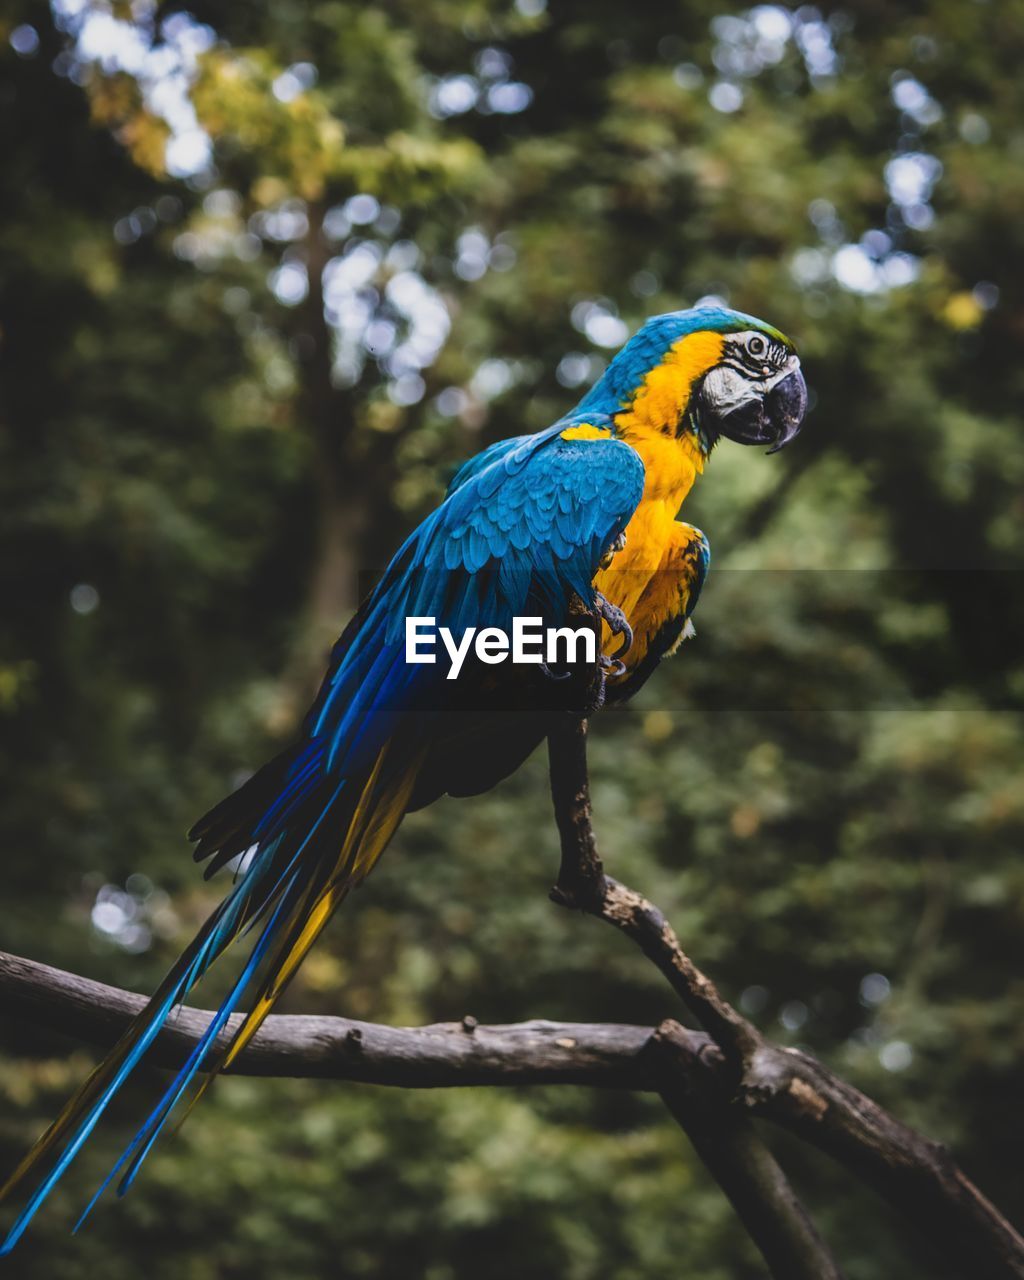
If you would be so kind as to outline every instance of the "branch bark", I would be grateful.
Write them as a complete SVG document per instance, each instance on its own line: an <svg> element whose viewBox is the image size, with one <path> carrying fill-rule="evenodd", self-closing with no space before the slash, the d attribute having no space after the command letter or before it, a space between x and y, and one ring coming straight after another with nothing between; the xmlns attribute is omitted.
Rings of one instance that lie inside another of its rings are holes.
<svg viewBox="0 0 1024 1280"><path fill-rule="evenodd" d="M783 1172L741 1107L734 1105L730 1093L677 1033L673 1024L665 1024L651 1044L660 1062L661 1094L669 1110L731 1203L777 1280L841 1280L841 1273ZM725 1057L726 1072L735 1079L758 1037L756 1031L722 999L711 981L688 959L664 915L643 897L605 874L592 827L586 749L587 720L567 716L555 724L549 734L551 788L561 845L560 875L551 895L558 904L590 913L622 930L656 964Z"/></svg>
<svg viewBox="0 0 1024 1280"><path fill-rule="evenodd" d="M692 1036L676 1024L667 1022L657 1031L654 1043L659 1051L662 1079L661 1096L671 1114L687 1135L700 1159L728 1198L777 1280L841 1280L841 1272L778 1163L758 1134L750 1117L733 1103L724 1073L715 1070L713 1048L695 1054Z"/></svg>
<svg viewBox="0 0 1024 1280"><path fill-rule="evenodd" d="M693 963L683 951L672 928L658 908L636 892L605 874L592 827L586 749L587 721L568 716L557 723L549 734L549 749L551 788L562 853L558 880L550 895L556 903L597 916L625 932L663 973L687 1007L738 1070L758 1046L760 1038L755 1028L722 999L713 983Z"/></svg>
<svg viewBox="0 0 1024 1280"><path fill-rule="evenodd" d="M654 1033L651 1028L618 1024L588 1024L535 1021L502 1026L479 1025L474 1018L416 1028L398 1028L337 1017L270 1015L230 1071L239 1075L341 1079L393 1086L427 1088L482 1085L571 1084L650 1090L656 1088L643 1055ZM54 1030L102 1047L112 1046L136 1013L145 1005L147 998L26 959L0 952L0 1017ZM177 1069L201 1038L213 1013L183 1006L160 1032L146 1060L155 1065ZM234 1015L216 1044L225 1048L243 1015Z"/></svg>
<svg viewBox="0 0 1024 1280"><path fill-rule="evenodd" d="M730 1103L730 1126L744 1112L771 1120L839 1159L925 1227L943 1248L962 1235L956 1254L974 1258L969 1275L1024 1277L1024 1253L1019 1238L956 1166L945 1150L910 1130L808 1056L764 1042L747 1067L738 1101L734 1074L712 1037L669 1020L656 1029L622 1024L590 1024L535 1021L504 1026L479 1025L471 1018L419 1028L396 1028L337 1017L271 1015L231 1070L233 1074L351 1080L390 1086L423 1088L560 1084L660 1092L678 1120L684 1110L697 1148L714 1162L714 1144L722 1140L738 1183L726 1192L735 1199L774 1173L760 1164L745 1136L707 1125L707 1142L695 1128ZM144 997L0 951L0 1015L13 1025L31 1024L105 1047L111 1046L145 1002ZM185 1007L159 1034L148 1060L177 1069L205 1031L212 1013ZM708 1104L709 1088L719 1096Z"/></svg>
<svg viewBox="0 0 1024 1280"><path fill-rule="evenodd" d="M717 1108L708 1138L701 1130L702 1108L678 1103L678 1096L661 1089L667 1104L736 1206L776 1276L837 1275L822 1246L820 1272L796 1269L813 1264L817 1238L779 1171L748 1188L761 1203L738 1202L726 1180L742 1180L744 1160L762 1161L767 1153L735 1145L721 1154L724 1169L714 1167L716 1136L730 1135L729 1119L745 1112L769 1118L839 1161L885 1198L949 1258L958 1259L966 1274L998 1280L1024 1280L1024 1239L958 1168L947 1149L910 1129L809 1055L770 1043L720 995L712 981L691 962L662 913L641 895L605 875L592 828L586 753L586 723L566 717L549 732L551 787L563 852L558 880L552 900L603 919L630 937L659 969L711 1039L699 1056L726 1094L704 1094L705 1105ZM680 1080L693 1080L693 1033L672 1022L659 1028L658 1045L674 1054ZM786 1223L787 1239L761 1239L761 1209L768 1204L775 1220Z"/></svg>
<svg viewBox="0 0 1024 1280"><path fill-rule="evenodd" d="M961 1171L946 1149L910 1129L807 1054L774 1045L736 1012L686 955L662 914L641 895L605 876L591 825L584 727L568 717L550 735L552 785L563 853L555 900L595 915L627 934L660 969L704 1031L667 1021L659 1027L538 1021L502 1026L479 1026L473 1018L418 1028L396 1028L335 1017L271 1016L232 1068L234 1074L344 1079L405 1088L561 1084L658 1092L734 1205L777 1277L825 1280L840 1275L750 1118L766 1118L830 1155L880 1193L968 1275L1001 1280L1024 1280L1024 1240ZM112 1045L146 998L0 951L0 1016L13 1025L29 1023L103 1046ZM178 1067L201 1037L212 1014L183 1007L160 1033L149 1059L160 1066ZM222 1034L230 1038L236 1018Z"/></svg>

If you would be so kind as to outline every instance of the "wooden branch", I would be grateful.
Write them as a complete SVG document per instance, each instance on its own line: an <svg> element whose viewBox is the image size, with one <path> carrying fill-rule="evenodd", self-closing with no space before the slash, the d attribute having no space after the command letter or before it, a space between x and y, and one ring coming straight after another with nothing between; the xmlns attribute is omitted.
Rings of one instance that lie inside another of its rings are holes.
<svg viewBox="0 0 1024 1280"><path fill-rule="evenodd" d="M694 1052L693 1034L670 1022L663 1025L654 1036L661 1067L662 1099L701 1159L728 1198L777 1280L841 1280L841 1273L778 1163L756 1131L749 1115L733 1103L725 1071L716 1070L722 1059L706 1046L703 1052Z"/></svg>
<svg viewBox="0 0 1024 1280"><path fill-rule="evenodd" d="M472 1018L420 1028L395 1028L336 1017L272 1015L231 1069L232 1074L352 1080L383 1085L420 1088L542 1084L567 1084L661 1092L674 1115L688 1105L691 1127L711 1081L726 1102L736 1097L734 1075L710 1036L669 1021L657 1029L619 1024L587 1024L538 1021L502 1026L477 1025ZM947 1222L950 1197L962 1203L954 1213L970 1246L969 1232L986 1233L1006 1241L1001 1255L994 1245L978 1250L976 1275L1024 1277L1020 1240L941 1149L904 1126L808 1056L765 1043L746 1071L740 1101L751 1114L773 1120L856 1170L900 1207L909 1195L921 1206L911 1215L942 1241L959 1229ZM105 1047L112 1045L146 998L0 951L0 1015L13 1025L28 1023ZM146 1061L176 1069L201 1037L212 1014L184 1007L160 1033ZM1003 1264L983 1269L982 1261L990 1254ZM725 1190L733 1199L743 1186Z"/></svg>
<svg viewBox="0 0 1024 1280"><path fill-rule="evenodd" d="M655 1088L643 1056L653 1029L627 1025L562 1023L540 1020L504 1026L481 1026L472 1018L417 1028L398 1028L337 1017L270 1015L231 1070L233 1074L355 1080L384 1085L424 1088L482 1085L569 1084L651 1090ZM0 951L0 1016L50 1029L105 1047L112 1045L147 998ZM177 1068L202 1036L213 1014L184 1006L161 1030L146 1060L158 1066ZM234 1015L216 1045L225 1048L243 1015Z"/></svg>
<svg viewBox="0 0 1024 1280"><path fill-rule="evenodd" d="M642 896L605 875L592 829L586 756L586 724L567 717L549 732L552 792L562 845L561 869L551 897L560 904L580 909L621 929L655 963L713 1042L698 1051L701 1062L728 1091L723 1111L744 1111L770 1119L837 1159L912 1221L945 1256L960 1261L964 1274L998 1280L1024 1280L1024 1239L958 1168L947 1149L908 1128L809 1055L772 1044L721 997L713 983L689 959L662 913ZM815 1242L798 1220L802 1212L772 1176L758 1189L786 1221L793 1240L770 1242L779 1250L770 1257L759 1234L756 1206L740 1212L773 1269L781 1257L779 1276L814 1274L796 1269L796 1255L786 1261L786 1249L802 1249L804 1262L813 1256ZM694 1107L679 1108L677 1096L665 1099L736 1206L725 1178L742 1178L738 1148L725 1171L713 1168L714 1130L706 1138L694 1125L699 1118ZM672 1022L659 1027L656 1043L661 1051L673 1049L680 1078L693 1081L694 1033ZM718 1109L715 1123L725 1124L722 1106Z"/></svg>
<svg viewBox="0 0 1024 1280"><path fill-rule="evenodd" d="M597 915L626 933L658 966L706 1031L690 1030L670 1020L658 1028L536 1021L504 1026L481 1026L472 1018L420 1028L396 1028L335 1017L271 1016L231 1070L236 1074L344 1079L401 1087L435 1087L562 1084L658 1091L738 1211L774 1270L789 1280L826 1280L839 1274L775 1162L748 1121L750 1116L767 1118L830 1155L871 1185L971 1276L1024 1280L1024 1241L958 1167L946 1149L908 1128L810 1056L772 1044L730 1006L685 954L662 914L642 896L605 876L590 823L584 729L568 718L551 737L552 779L563 854L555 900ZM112 1045L146 998L0 952L0 1016L12 1024L30 1023L104 1046ZM212 1014L184 1007L161 1032L147 1060L177 1068L207 1027ZM226 1043L238 1018L222 1034Z"/></svg>
<svg viewBox="0 0 1024 1280"><path fill-rule="evenodd" d="M592 827L586 749L587 721L566 715L549 734L550 777L557 826L560 832L562 855L559 877L550 896L562 906L579 909L609 922L629 936L659 968L690 1011L739 1069L759 1044L758 1033L740 1014L724 1001L713 984L684 953L676 935L659 909L639 894L604 874Z"/></svg>
<svg viewBox="0 0 1024 1280"><path fill-rule="evenodd" d="M731 1203L777 1280L841 1280L840 1272L780 1168L740 1107L734 1106L730 1095L703 1065L700 1055L684 1054L668 1023L654 1039L651 1056L660 1058L661 1096ZM721 998L713 984L685 955L674 932L659 910L640 895L605 875L592 827L586 749L587 720L566 716L549 733L551 791L561 840L561 866L552 897L559 904L587 912L611 923L632 939L657 966L727 1058L731 1075L737 1078L746 1057L756 1043L756 1031Z"/></svg>

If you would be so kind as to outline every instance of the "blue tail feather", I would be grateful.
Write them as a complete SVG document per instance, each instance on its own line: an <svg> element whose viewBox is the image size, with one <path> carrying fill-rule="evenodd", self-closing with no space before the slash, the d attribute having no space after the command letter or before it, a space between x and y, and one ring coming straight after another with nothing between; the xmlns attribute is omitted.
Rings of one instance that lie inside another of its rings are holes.
<svg viewBox="0 0 1024 1280"><path fill-rule="evenodd" d="M176 1002L178 991L176 987L166 998L157 1015L126 1059L76 1132L52 1171L33 1194L9 1231L0 1248L0 1257L9 1255L39 1208L75 1157L95 1127L112 1098L149 1047Z"/></svg>
<svg viewBox="0 0 1024 1280"><path fill-rule="evenodd" d="M210 1048L236 1008L273 939L278 921L295 884L296 877L294 873L254 947L242 972L231 991L221 1004L202 1037L142 1126L94 1194L74 1227L76 1232L83 1224L102 1195L127 1161L131 1161L129 1169L117 1190L120 1196L127 1191L177 1103L201 1067Z"/></svg>
<svg viewBox="0 0 1024 1280"><path fill-rule="evenodd" d="M253 901L267 870L267 861L262 859L255 863L217 909L204 928L164 980L147 1009L112 1052L108 1062L114 1073L90 1102L88 1082L83 1088L81 1103L87 1107L84 1117L73 1130L54 1166L33 1193L0 1245L0 1257L9 1255L42 1204L79 1152L116 1094L141 1060L172 1013L234 937L247 916L260 916L276 892L279 881L270 895L261 895L262 903L253 911ZM133 1043L127 1037L137 1036ZM124 1058L118 1063L119 1052Z"/></svg>

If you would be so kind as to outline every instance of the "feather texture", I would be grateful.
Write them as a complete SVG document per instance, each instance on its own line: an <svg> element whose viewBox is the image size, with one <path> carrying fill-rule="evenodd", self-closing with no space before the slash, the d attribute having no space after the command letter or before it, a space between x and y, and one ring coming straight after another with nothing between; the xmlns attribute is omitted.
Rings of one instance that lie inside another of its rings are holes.
<svg viewBox="0 0 1024 1280"><path fill-rule="evenodd" d="M564 626L597 604L597 590L631 616L636 636L626 673L607 682L610 698L628 697L679 638L696 602L709 560L704 536L674 518L711 445L692 425L690 398L724 348L724 336L755 328L785 344L783 336L754 318L715 307L657 316L628 342L574 412L545 431L492 444L457 471L442 502L403 543L380 581L341 635L298 740L198 821L190 834L208 875L240 858L244 869L138 1016L1 1188L0 1199L28 1183L29 1195L0 1248L9 1253L173 1012L233 941L251 933L250 950L206 1032L158 1100L82 1214L83 1221L110 1182L126 1191L181 1102L205 1072L192 1103L252 1038L342 900L371 871L407 812L444 792L472 795L513 770L544 734L560 684L520 675L511 686L518 702L499 733L491 723L491 697L503 692L486 672L465 688L446 681L445 665L410 664L404 660L405 618L430 617L461 640L469 627L511 629L514 616L539 616L547 626ZM221 1038L234 1011L246 1013L226 1045ZM615 568L598 570L614 549Z"/></svg>
<svg viewBox="0 0 1024 1280"><path fill-rule="evenodd" d="M436 704L444 669L404 662L404 616L432 616L461 636L468 626L511 625L512 616L529 608L556 622L565 619L573 595L592 601L594 572L606 548L624 528L643 491L643 463L628 446L611 438L585 443L562 439L563 422L549 431L495 445L463 468L440 507L411 536L340 639L300 740L199 820L190 833L208 875L249 850L249 865L125 1034L9 1178L0 1195L7 1196L34 1175L38 1180L0 1249L8 1254L172 1013L229 945L247 930L258 929L246 961L204 1035L157 1102L86 1208L81 1224L109 1184L120 1177L119 1192L126 1191L200 1071L207 1074L193 1101L252 1038L342 899L370 872L409 807L419 771L437 731L425 709ZM225 1050L216 1044L232 1013L248 1002L248 1012Z"/></svg>

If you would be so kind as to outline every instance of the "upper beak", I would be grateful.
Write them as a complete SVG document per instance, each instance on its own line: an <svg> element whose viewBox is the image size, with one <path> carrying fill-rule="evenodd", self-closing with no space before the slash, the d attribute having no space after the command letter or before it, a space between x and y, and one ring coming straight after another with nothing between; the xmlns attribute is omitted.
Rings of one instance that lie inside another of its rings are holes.
<svg viewBox="0 0 1024 1280"><path fill-rule="evenodd" d="M807 387L801 371L798 365L774 386L762 400L752 400L736 409L725 417L720 424L721 433L742 444L770 444L769 454L777 452L787 445L799 432L807 406Z"/></svg>
<svg viewBox="0 0 1024 1280"><path fill-rule="evenodd" d="M768 453L775 453L782 449L799 433L807 407L807 387L801 371L798 367L771 390L766 398L765 407L769 421L776 430L775 440Z"/></svg>

